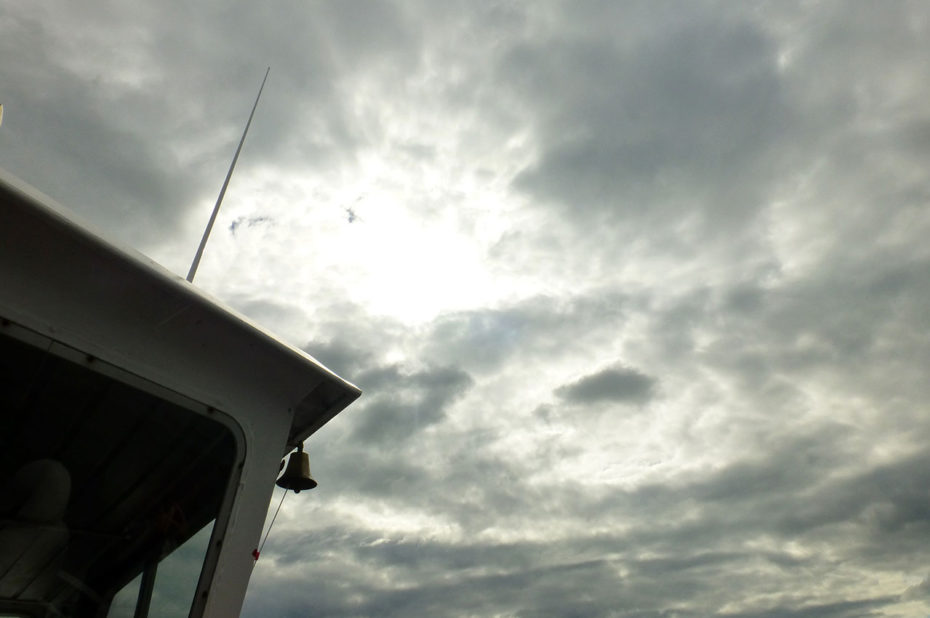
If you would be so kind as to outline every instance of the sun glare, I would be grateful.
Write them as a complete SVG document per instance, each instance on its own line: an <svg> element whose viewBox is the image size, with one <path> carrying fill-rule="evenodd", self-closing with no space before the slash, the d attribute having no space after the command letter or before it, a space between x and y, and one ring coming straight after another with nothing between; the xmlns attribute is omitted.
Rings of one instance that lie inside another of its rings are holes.
<svg viewBox="0 0 930 618"><path fill-rule="evenodd" d="M247 283L288 295L288 301L309 308L318 303L351 302L365 307L373 313L388 316L410 324L428 320L445 311L461 310L489 304L507 294L507 284L486 265L487 246L494 240L496 224L464 225L460 213L440 208L427 217L405 202L405 194L394 186L367 187L364 179L350 185L344 177L299 179L267 170L239 179L236 196L229 200L217 229L229 228L229 221L239 222L234 234L217 235L208 246L202 283L210 287L211 277L227 280L218 287L233 285L226 262L268 264L263 281ZM213 291L222 297L222 289Z"/></svg>

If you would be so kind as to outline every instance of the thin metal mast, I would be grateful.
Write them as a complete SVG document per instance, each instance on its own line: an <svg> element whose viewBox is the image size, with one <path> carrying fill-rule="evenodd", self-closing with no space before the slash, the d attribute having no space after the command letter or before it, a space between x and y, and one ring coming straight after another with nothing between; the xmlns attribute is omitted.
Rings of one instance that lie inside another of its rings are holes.
<svg viewBox="0 0 930 618"><path fill-rule="evenodd" d="M197 251L186 278L188 282L192 282L197 270L203 254L204 249L218 213L221 204L244 142L270 70L270 67L268 67L252 109L247 123L235 153L208 223Z"/></svg>

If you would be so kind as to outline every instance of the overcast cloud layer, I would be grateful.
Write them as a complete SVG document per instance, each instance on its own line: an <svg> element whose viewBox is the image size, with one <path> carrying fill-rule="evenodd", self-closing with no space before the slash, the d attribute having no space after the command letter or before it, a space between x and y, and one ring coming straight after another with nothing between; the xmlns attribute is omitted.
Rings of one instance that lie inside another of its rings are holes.
<svg viewBox="0 0 930 618"><path fill-rule="evenodd" d="M184 275L266 66L273 70L196 284L316 357L364 390L364 397L307 442L319 488L287 501L253 576L244 616L613 616L622 617L927 616L930 612L930 84L930 5L922 2L352 2L323 3L0 3L0 164L118 239Z"/></svg>

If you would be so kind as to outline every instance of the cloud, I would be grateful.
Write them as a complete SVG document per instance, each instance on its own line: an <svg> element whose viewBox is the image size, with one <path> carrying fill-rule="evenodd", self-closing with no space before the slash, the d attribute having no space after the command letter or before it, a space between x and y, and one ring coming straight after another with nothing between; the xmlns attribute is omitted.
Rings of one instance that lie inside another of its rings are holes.
<svg viewBox="0 0 930 618"><path fill-rule="evenodd" d="M862 568L920 568L920 560L902 549L923 536L928 522L924 495L926 456L872 469L860 465L847 441L850 432L834 426L796 428L790 437L773 440L770 450L715 470L699 471L628 489L610 486L599 491L557 484L535 493L521 472L513 477L515 502L497 502L490 491L477 503L490 512L483 525L497 528L511 517L515 524L549 530L547 523L575 517L582 526L570 533L560 532L534 540L502 541L475 531L459 539L387 533L373 529L363 520L343 521L288 540L287 549L272 542L265 554L281 569L304 572L319 563L336 572L353 572L355 581L348 589L321 587L323 598L338 597L329 613L396 615L446 602L444 613L481 613L493 608L534 615L578 612L638 616L646 606L656 615L675 610L683 615L817 615L817 609L839 616L854 615L864 607L889 607L897 603L897 595L859 596L842 600L851 591L840 577L815 596L796 594L810 572L856 572ZM409 492L394 483L390 492L380 492L382 507L420 504L438 519L464 517L467 511L456 501L475 494L469 484L477 469L450 477L438 470L415 481ZM499 459L480 469L484 485L509 463ZM745 609L731 609L733 601L721 577L741 589ZM571 586L550 599L557 573ZM827 555L813 550L826 542L832 549ZM363 500L372 495L370 488L357 496ZM623 522L623 528L612 528L609 522Z"/></svg>
<svg viewBox="0 0 930 618"><path fill-rule="evenodd" d="M588 340L597 338L621 325L630 299L620 290L600 289L586 293L559 297L549 296L536 296L498 307L444 313L431 323L426 340L426 351L431 357L454 360L473 371L484 373L497 371L504 364L520 357L562 353Z"/></svg>
<svg viewBox="0 0 930 618"><path fill-rule="evenodd" d="M656 380L634 369L621 366L617 368L608 368L583 377L574 382L558 387L555 391L556 395L569 402L579 404L588 404L601 402L644 403L653 397L653 390Z"/></svg>
<svg viewBox="0 0 930 618"><path fill-rule="evenodd" d="M758 611L720 614L723 616L745 618L776 618L829 617L842 617L879 616L883 614L871 611L872 610L880 610L885 606L896 602L897 598L893 596L882 597L822 604L813 603L799 606L793 605L776 607Z"/></svg>
<svg viewBox="0 0 930 618"><path fill-rule="evenodd" d="M927 174L927 9L917 4L626 2L449 3L413 2L174 7L21 7L0 17L0 72L5 74L0 162L117 236L186 270L265 66L273 68L218 229L204 264L199 285L363 387L364 397L306 441L320 487L286 504L252 579L245 615L836 616L926 615L928 441L930 261ZM649 415L588 413L619 406L649 406ZM364 225L345 225L346 205L362 215Z"/></svg>
<svg viewBox="0 0 930 618"><path fill-rule="evenodd" d="M329 341L316 341L308 343L304 351L312 355L327 367L339 375L356 375L359 368L369 366L372 362L371 352L360 348L355 344L336 339Z"/></svg>
<svg viewBox="0 0 930 618"><path fill-rule="evenodd" d="M273 164L295 169L331 164L350 154L366 138L339 97L345 81L371 61L400 66L415 63L414 38L401 11L385 4L356 2L350 7L292 3L272 11L243 5L232 11L204 5L153 11L136 6L106 7L32 7L6 15L2 23L3 72L18 77L5 88L4 150L0 163L124 242L147 251L189 233L188 246L195 247L234 151L265 66L273 67L233 181L227 205L236 199L235 186L251 171ZM112 49L120 49L120 62L114 62Z"/></svg>
<svg viewBox="0 0 930 618"><path fill-rule="evenodd" d="M704 237L740 225L763 207L772 167L779 165L779 152L790 117L777 69L777 46L754 24L737 18L719 19L689 6L684 17L662 25L649 21L667 18L662 11L638 13L648 21L637 33L623 33L625 21L606 21L597 29L602 36L578 38L557 31L511 51L501 70L522 76L516 84L522 95L550 102L536 107L540 139L540 159L516 178L515 186L542 201L554 202L569 215L565 221L584 226L640 220L653 221L652 225L666 225L682 207L702 218L698 221ZM636 46L620 44L621 36L631 36ZM544 92L558 90L564 96L543 98Z"/></svg>
<svg viewBox="0 0 930 618"><path fill-rule="evenodd" d="M373 395L363 411L359 413L361 419L354 432L354 437L363 442L402 440L423 429L439 422L444 418L447 406L460 397L474 382L465 371L450 367L438 367L407 373L396 365L374 368L358 376L359 385L364 389L371 389Z"/></svg>
<svg viewBox="0 0 930 618"><path fill-rule="evenodd" d="M930 598L930 577L927 577L921 582L907 589L903 596L907 599L926 599Z"/></svg>

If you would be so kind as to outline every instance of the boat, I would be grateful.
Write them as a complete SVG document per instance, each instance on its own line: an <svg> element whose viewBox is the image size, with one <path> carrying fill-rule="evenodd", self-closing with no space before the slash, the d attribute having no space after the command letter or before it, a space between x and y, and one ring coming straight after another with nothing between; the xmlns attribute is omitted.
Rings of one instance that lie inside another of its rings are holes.
<svg viewBox="0 0 930 618"><path fill-rule="evenodd" d="M361 390L303 352L287 344L134 250L113 244L50 199L4 172L0 174L0 617L30 618L171 615L226 618L240 613L275 484L289 451L299 467L303 442L358 398ZM297 474L298 483L282 483L298 490L313 481L308 470L293 472L289 466L284 475Z"/></svg>

